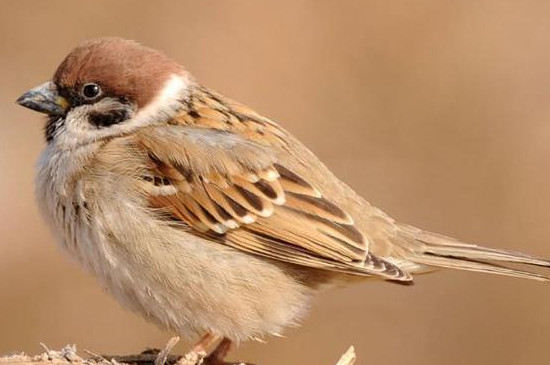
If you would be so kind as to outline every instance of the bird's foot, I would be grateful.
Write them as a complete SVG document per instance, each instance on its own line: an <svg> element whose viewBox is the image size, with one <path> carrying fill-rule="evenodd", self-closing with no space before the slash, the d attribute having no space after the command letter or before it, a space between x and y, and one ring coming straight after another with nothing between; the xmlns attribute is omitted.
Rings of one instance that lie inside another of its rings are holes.
<svg viewBox="0 0 550 365"><path fill-rule="evenodd" d="M232 343L228 338L223 338L213 351L212 350L207 356L207 349L220 338L210 334L206 334L201 340L194 345L191 351L180 358L175 365L253 365L255 364L240 362L226 362L225 358L230 350Z"/></svg>

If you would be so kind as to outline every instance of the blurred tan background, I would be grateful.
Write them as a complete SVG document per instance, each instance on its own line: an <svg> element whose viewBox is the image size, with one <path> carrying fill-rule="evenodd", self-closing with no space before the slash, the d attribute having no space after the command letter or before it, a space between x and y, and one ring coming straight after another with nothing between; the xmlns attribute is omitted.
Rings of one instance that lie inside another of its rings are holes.
<svg viewBox="0 0 550 365"><path fill-rule="evenodd" d="M341 177L365 197L401 221L471 241L550 257L550 1L423 0L411 1L144 1L44 1L2 0L0 10L0 353L19 350L38 353L40 341L53 348L77 342L79 349L105 353L132 353L149 346L162 347L172 334L164 333L124 310L102 291L98 284L58 250L35 208L33 196L34 165L43 146L41 116L13 104L20 93L48 79L65 54L80 40L101 35L117 35L142 41L184 63L203 83L272 117L297 135ZM242 345L231 357L266 365L295 364L332 364L350 343L356 346L362 364L512 364L547 363L550 332L550 286L541 283L466 273L444 272L419 278L414 288L373 282L323 294L301 328L288 331L286 338Z"/></svg>

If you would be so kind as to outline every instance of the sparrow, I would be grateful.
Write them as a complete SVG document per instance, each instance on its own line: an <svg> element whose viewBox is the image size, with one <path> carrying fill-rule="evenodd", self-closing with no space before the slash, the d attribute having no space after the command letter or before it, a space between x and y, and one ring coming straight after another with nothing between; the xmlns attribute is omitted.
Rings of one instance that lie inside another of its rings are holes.
<svg viewBox="0 0 550 365"><path fill-rule="evenodd" d="M529 270L528 266L550 267L550 261L517 252L482 247L399 223L372 205L336 177L312 152L280 125L245 106L202 86L186 69L162 53L132 41L119 38L101 38L82 42L65 57L51 80L27 92L16 103L47 115L44 130L46 145L39 161L36 183L38 206L63 247L100 281L118 301L159 326L184 336L203 336L198 346L211 346L220 339L225 344L281 334L286 327L297 325L306 313L314 295L321 290L371 279L404 284L412 284L413 276L447 268L549 281L548 276Z"/></svg>

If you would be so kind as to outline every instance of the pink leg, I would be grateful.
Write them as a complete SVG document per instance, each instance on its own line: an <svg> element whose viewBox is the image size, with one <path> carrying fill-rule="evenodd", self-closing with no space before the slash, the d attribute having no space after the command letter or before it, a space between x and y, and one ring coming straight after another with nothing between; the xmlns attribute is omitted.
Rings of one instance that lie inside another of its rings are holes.
<svg viewBox="0 0 550 365"><path fill-rule="evenodd" d="M217 341L220 339L220 336L217 336L210 333L206 333L192 348L192 352L199 353L204 352L202 353L207 353L209 348Z"/></svg>

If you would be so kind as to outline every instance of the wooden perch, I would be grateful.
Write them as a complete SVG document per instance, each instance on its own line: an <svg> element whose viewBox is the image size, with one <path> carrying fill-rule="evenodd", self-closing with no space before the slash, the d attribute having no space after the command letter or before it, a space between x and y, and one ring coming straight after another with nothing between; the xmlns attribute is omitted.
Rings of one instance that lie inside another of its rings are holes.
<svg viewBox="0 0 550 365"><path fill-rule="evenodd" d="M178 338L173 338L166 346L164 350L150 349L136 355L99 355L86 351L87 357L83 358L78 355L75 345L68 345L59 351L49 350L44 344L45 352L39 355L31 356L24 354L17 354L0 357L0 365L107 365L221 365L219 362L203 353L190 352L182 356L175 355L171 355L170 352L177 342ZM352 345L335 365L354 365L356 360L356 356ZM227 363L225 365L254 365L249 363L239 362Z"/></svg>

